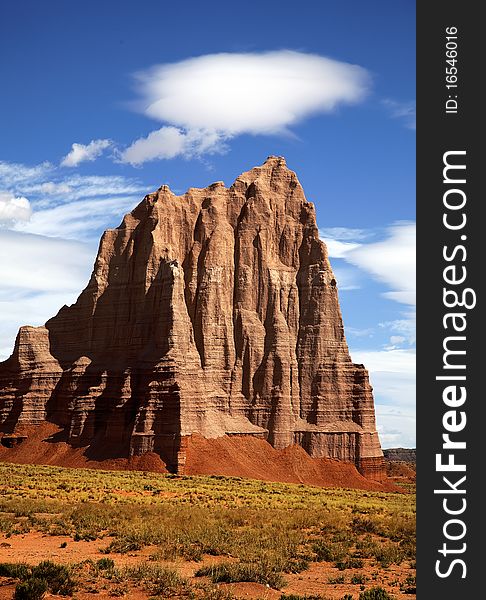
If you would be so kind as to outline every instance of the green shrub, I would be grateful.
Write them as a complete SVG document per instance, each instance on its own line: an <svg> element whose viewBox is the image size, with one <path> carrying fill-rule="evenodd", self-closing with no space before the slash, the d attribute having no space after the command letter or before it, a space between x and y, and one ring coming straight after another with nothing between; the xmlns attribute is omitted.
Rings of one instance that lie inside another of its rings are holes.
<svg viewBox="0 0 486 600"><path fill-rule="evenodd" d="M287 573L291 573L295 574L307 570L309 567L309 561L307 558L299 557L294 557L287 560L282 565L282 570Z"/></svg>
<svg viewBox="0 0 486 600"><path fill-rule="evenodd" d="M296 594L284 594L280 596L280 600L326 600L325 596L319 595L304 595L304 596Z"/></svg>
<svg viewBox="0 0 486 600"><path fill-rule="evenodd" d="M48 590L48 585L45 580L36 577L32 577L16 585L13 600L42 600Z"/></svg>
<svg viewBox="0 0 486 600"><path fill-rule="evenodd" d="M374 587L359 594L359 600L394 600L393 596L387 593L383 588L379 587Z"/></svg>
<svg viewBox="0 0 486 600"><path fill-rule="evenodd" d="M98 560L97 559L96 566L101 570L109 570L114 569L115 565L114 561L110 558L102 558Z"/></svg>
<svg viewBox="0 0 486 600"><path fill-rule="evenodd" d="M0 563L0 577L9 577L24 580L30 577L31 571L29 567L24 563Z"/></svg>
<svg viewBox="0 0 486 600"><path fill-rule="evenodd" d="M48 560L40 563L35 567L32 568L32 577L46 581L49 589L52 593L64 596L72 596L75 589L75 583L71 577L69 569L66 566L54 563Z"/></svg>
<svg viewBox="0 0 486 600"><path fill-rule="evenodd" d="M175 570L157 565L153 565L148 563L143 563L132 567L128 567L122 572L122 576L140 583L143 583L153 596L160 596L164 598L171 597L176 593L183 589L187 584L187 580L181 577Z"/></svg>
<svg viewBox="0 0 486 600"><path fill-rule="evenodd" d="M356 550L354 555L363 558L369 558L376 557L376 553L380 551L380 544L373 540L369 534L360 540L356 542Z"/></svg>
<svg viewBox="0 0 486 600"><path fill-rule="evenodd" d="M198 570L195 574L197 576L208 576L213 583L226 583L249 582L254 582L266 585L266 584L275 589L280 589L286 583L281 574L263 563L221 563L221 564L204 567Z"/></svg>
<svg viewBox="0 0 486 600"><path fill-rule="evenodd" d="M154 579L150 586L150 593L157 596L167 597L178 590L184 587L186 582L178 575L176 571L167 568L165 571L160 573L158 577Z"/></svg>
<svg viewBox="0 0 486 600"><path fill-rule="evenodd" d="M363 559L354 557L350 557L345 560L335 562L335 566L340 570L351 569L357 568L358 569L363 568Z"/></svg>
<svg viewBox="0 0 486 600"><path fill-rule="evenodd" d="M72 539L76 542L81 541L93 541L97 539L96 535L90 532L83 531L78 531L80 532L76 532Z"/></svg>
<svg viewBox="0 0 486 600"><path fill-rule="evenodd" d="M401 588L401 592L404 594L416 594L416 577L414 576L408 576L405 581L402 585Z"/></svg>
<svg viewBox="0 0 486 600"><path fill-rule="evenodd" d="M357 516L352 518L351 527L354 533L377 533L377 527L374 522L367 518Z"/></svg>
<svg viewBox="0 0 486 600"><path fill-rule="evenodd" d="M221 589L220 587L214 586L207 587L201 588L201 593L200 600L236 600L235 596L228 590Z"/></svg>
<svg viewBox="0 0 486 600"><path fill-rule="evenodd" d="M129 536L114 539L106 548L99 550L103 553L108 554L112 552L115 553L126 553L140 550L142 548L142 544L135 537Z"/></svg>
<svg viewBox="0 0 486 600"><path fill-rule="evenodd" d="M343 560L349 552L350 545L346 543L340 542L335 543L331 542L327 542L320 540L313 544L313 550L316 555L316 561L333 562Z"/></svg>
<svg viewBox="0 0 486 600"><path fill-rule="evenodd" d="M383 544L376 550L375 555L376 559L380 562L383 567L385 568L393 564L399 565L404 560L406 556L406 552L399 545L391 543Z"/></svg>

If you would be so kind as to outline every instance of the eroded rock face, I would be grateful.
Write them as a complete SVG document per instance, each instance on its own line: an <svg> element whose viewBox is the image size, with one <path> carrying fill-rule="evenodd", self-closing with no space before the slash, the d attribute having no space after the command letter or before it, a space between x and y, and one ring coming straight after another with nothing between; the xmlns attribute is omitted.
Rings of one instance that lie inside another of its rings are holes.
<svg viewBox="0 0 486 600"><path fill-rule="evenodd" d="M123 456L157 452L172 469L184 468L183 438L196 431L209 439L227 434L264 436L277 449L297 443L314 457L330 457L355 462L361 471L377 478L382 471L382 454L375 426L373 398L366 368L351 362L344 334L336 281L329 262L325 244L319 239L313 203L307 202L296 174L288 169L283 158L270 157L265 164L241 175L229 189L220 181L204 189L191 188L182 196L175 196L166 185L146 197L115 229L107 230L102 237L91 280L74 305L64 307L42 327L21 327L12 356L0 365L0 420L3 430L12 432L20 424L36 424L46 420L61 426L70 445L87 446L92 455Z"/></svg>

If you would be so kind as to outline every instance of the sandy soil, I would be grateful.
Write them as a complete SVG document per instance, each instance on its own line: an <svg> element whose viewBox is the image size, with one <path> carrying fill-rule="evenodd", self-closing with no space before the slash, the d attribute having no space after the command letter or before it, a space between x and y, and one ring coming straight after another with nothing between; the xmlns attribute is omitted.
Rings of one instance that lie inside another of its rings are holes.
<svg viewBox="0 0 486 600"><path fill-rule="evenodd" d="M280 598L282 593L303 595L322 594L333 600L339 600L346 594L351 594L357 599L361 590L359 585L348 583L353 575L363 575L367 577L366 588L379 585L393 595L396 600L413 600L415 595L400 593L396 581L404 581L408 575L413 575L414 571L405 563L399 566L393 565L385 569L378 567L367 560L363 568L340 571L330 563L312 563L309 569L298 574L284 574L288 584L281 592L264 585L253 583L220 584L220 587L229 589L238 598L274 600ZM95 561L106 556L99 549L107 546L112 538L107 537L102 540L75 542L67 536L50 536L37 532L31 532L10 537L0 536L0 562L23 562L34 564L48 559L58 563L79 563L88 559ZM180 575L191 579L194 584L210 580L194 577L195 571L202 566L230 560L226 557L207 556L200 562L178 560L173 562L165 561L161 564L177 570ZM84 600L91 598L106 600L113 597L113 590L117 588L116 584L96 583L83 586L82 581L75 595L78 600ZM134 566L148 560L151 555L155 553L157 547L146 547L139 551L126 554L110 554L117 567ZM0 600L12 599L15 584L5 578L0 578ZM148 600L149 594L132 585L125 588L125 598L136 600ZM344 574L347 584L330 584L328 580ZM63 542L67 543L66 548L60 548ZM55 598L56 596L49 595L45 598Z"/></svg>

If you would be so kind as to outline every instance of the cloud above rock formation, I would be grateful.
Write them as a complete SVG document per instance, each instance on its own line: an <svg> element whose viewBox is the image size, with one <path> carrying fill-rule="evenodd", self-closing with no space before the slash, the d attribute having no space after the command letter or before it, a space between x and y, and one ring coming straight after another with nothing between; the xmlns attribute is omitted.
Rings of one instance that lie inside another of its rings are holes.
<svg viewBox="0 0 486 600"><path fill-rule="evenodd" d="M259 53L221 53L201 56L170 64L157 65L135 75L137 91L140 97L133 106L148 117L163 124L161 128L138 139L118 155L121 161L136 165L151 160L179 156L190 156L224 151L227 140L242 134L288 134L293 126L314 115L333 112L341 104L353 104L362 100L370 87L370 75L364 68L318 55L287 50Z"/></svg>

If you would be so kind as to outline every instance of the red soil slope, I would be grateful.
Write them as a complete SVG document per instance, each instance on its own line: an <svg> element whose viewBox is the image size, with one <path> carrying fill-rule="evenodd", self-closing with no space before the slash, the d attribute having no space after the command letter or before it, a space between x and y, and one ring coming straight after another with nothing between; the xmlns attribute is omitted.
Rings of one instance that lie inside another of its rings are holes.
<svg viewBox="0 0 486 600"><path fill-rule="evenodd" d="M225 436L214 439L208 439L196 434L187 439L185 473L193 475L210 474L245 477L270 481L301 483L323 487L343 487L369 490L398 491L390 481L377 482L363 477L353 464L331 459L320 459L310 457L301 446L294 445L281 450L276 450L264 440L251 436Z"/></svg>
<svg viewBox="0 0 486 600"><path fill-rule="evenodd" d="M60 466L74 468L96 468L110 470L141 470L166 473L167 469L164 463L157 454L152 453L128 458L119 458L100 460L91 460L85 456L86 447L74 448L65 442L59 441L52 441L52 437L61 430L55 425L47 422L40 425L19 427L17 433L28 436L22 443L12 448L6 448L0 444L0 461L22 464L36 464Z"/></svg>
<svg viewBox="0 0 486 600"><path fill-rule="evenodd" d="M330 459L318 459L310 457L301 446L294 445L278 451L264 440L251 436L225 436L214 439L207 439L197 434L184 439L186 458L183 473L190 475L216 475L244 477L263 480L305 484L323 487L342 487L369 490L396 492L400 490L390 481L377 482L363 477L353 464ZM85 448L74 448L62 441L53 442L52 438L59 430L55 425L48 423L38 426L25 427L20 432L28 437L22 443L12 448L6 448L0 444L0 461L23 464L35 464L52 465L75 468L98 468L110 470L140 470L163 473L167 472L165 464L157 454L150 453L130 458L119 458L100 460L90 460L85 454Z"/></svg>

